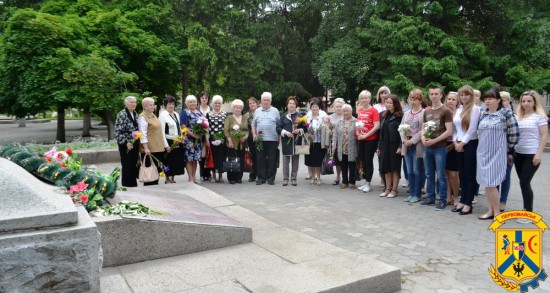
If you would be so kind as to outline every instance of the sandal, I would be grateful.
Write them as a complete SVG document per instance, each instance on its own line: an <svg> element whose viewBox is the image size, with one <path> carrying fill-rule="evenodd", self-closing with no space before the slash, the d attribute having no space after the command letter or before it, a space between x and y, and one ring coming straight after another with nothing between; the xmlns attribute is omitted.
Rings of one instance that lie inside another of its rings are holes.
<svg viewBox="0 0 550 293"><path fill-rule="evenodd" d="M320 178L316 178L316 185L320 186L321 184L321 179Z"/></svg>
<svg viewBox="0 0 550 293"><path fill-rule="evenodd" d="M340 184L340 189L344 189L348 188L348 184Z"/></svg>
<svg viewBox="0 0 550 293"><path fill-rule="evenodd" d="M385 192L381 193L380 196L381 197L387 197L388 195L392 190L393 189L386 189Z"/></svg>

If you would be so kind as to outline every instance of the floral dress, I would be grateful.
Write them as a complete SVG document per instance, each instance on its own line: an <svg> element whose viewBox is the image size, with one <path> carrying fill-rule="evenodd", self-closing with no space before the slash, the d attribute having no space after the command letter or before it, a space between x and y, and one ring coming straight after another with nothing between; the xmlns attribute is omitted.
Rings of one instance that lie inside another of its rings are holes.
<svg viewBox="0 0 550 293"><path fill-rule="evenodd" d="M201 158L202 143L200 139L195 146L196 139L188 135L188 139L184 145L184 160L189 162L192 161L200 161ZM192 129L196 122L202 115L200 112L196 113L192 112L185 108L180 115L181 125L185 125L187 128Z"/></svg>

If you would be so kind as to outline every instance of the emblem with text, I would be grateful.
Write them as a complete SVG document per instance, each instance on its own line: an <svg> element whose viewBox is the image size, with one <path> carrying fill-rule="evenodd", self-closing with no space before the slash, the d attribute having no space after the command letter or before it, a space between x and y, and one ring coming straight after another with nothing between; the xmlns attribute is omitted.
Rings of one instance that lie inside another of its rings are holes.
<svg viewBox="0 0 550 293"><path fill-rule="evenodd" d="M539 281L546 281L547 275L542 266L542 247L543 243L542 239L542 235L545 230L549 228L540 215L536 213L525 211L508 211L500 214L496 216L494 222L487 228L495 233L495 265L490 266L489 272L493 280L496 284L509 291L513 292L520 291L523 293L528 291L529 287L536 288L539 286ZM500 228L507 221L513 219L523 219L530 220L534 228Z"/></svg>

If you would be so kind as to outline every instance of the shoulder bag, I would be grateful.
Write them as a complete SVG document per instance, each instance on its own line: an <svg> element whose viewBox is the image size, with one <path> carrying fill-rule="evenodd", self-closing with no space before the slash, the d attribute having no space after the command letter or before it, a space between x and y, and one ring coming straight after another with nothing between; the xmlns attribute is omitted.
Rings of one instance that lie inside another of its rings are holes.
<svg viewBox="0 0 550 293"><path fill-rule="evenodd" d="M155 181L159 179L159 175L157 167L151 155L149 154L145 154L142 159L141 164L139 171L139 176L138 178L140 182L151 182ZM149 157L150 162L150 166L146 168L146 158Z"/></svg>

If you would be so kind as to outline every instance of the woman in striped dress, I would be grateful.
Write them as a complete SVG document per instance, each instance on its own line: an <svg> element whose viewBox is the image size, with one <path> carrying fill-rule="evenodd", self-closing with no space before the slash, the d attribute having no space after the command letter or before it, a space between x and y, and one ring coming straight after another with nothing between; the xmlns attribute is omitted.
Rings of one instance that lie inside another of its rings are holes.
<svg viewBox="0 0 550 293"><path fill-rule="evenodd" d="M493 219L499 212L499 192L497 188L503 181L506 173L506 167L507 161L513 160L513 151L519 137L518 123L512 112L502 107L502 99L500 95L500 87L494 87L484 94L482 98L485 102L487 109L482 112L478 128L479 132L479 145L477 151L477 172L476 176L477 182L485 187L488 203L488 212L478 217L481 220Z"/></svg>

